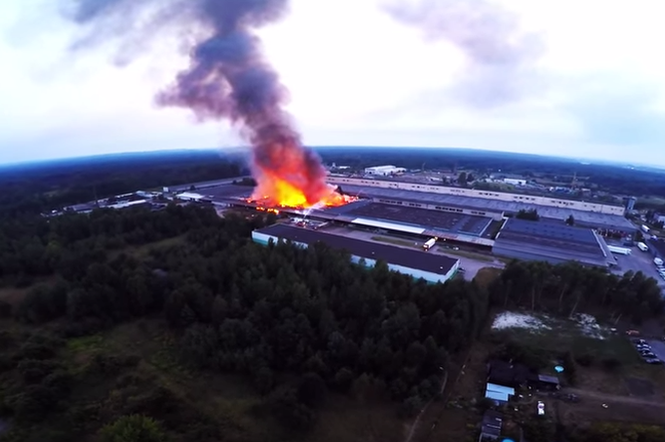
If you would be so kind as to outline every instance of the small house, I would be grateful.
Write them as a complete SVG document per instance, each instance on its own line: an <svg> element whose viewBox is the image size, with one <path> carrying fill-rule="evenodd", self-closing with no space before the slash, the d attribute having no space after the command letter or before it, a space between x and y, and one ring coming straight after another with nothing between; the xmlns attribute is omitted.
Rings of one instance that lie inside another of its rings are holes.
<svg viewBox="0 0 665 442"><path fill-rule="evenodd" d="M487 410L483 416L481 431L479 441L488 440L496 440L500 438L502 426L503 419L503 415L501 413L491 410Z"/></svg>

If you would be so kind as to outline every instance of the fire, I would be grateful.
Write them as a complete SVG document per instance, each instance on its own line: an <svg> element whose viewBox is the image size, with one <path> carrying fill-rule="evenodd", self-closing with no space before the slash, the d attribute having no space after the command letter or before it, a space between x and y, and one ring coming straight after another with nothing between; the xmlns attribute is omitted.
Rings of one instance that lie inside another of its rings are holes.
<svg viewBox="0 0 665 442"><path fill-rule="evenodd" d="M270 183L263 182L258 186L253 196L248 200L254 202L258 202L263 206L262 209L278 214L280 212L275 209L264 209L264 207L282 207L307 209L315 206L320 207L334 207L344 205L357 199L337 192L333 186L327 185L323 192L320 192L320 199L317 201L312 201L306 196L305 192L285 180L274 177Z"/></svg>

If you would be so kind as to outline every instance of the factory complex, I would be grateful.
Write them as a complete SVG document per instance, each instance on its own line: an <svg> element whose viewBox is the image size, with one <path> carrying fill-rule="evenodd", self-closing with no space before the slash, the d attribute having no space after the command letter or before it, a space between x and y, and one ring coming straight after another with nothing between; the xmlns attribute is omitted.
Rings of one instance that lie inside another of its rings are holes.
<svg viewBox="0 0 665 442"><path fill-rule="evenodd" d="M633 233L636 227L622 216L622 207L562 199L410 183L384 179L339 177L329 177L329 182L338 186L338 190L354 197L354 201L338 207L316 207L304 210L295 208L276 208L275 212L292 219L290 225L280 224L255 232L253 240L260 243L283 240L306 245L319 241L334 247L347 249L356 261L362 258L369 264L379 259L387 262L391 268L433 282L447 280L457 272L460 261L440 254L460 249L511 259L539 260L557 263L574 260L584 265L607 267L616 265L617 261L600 232L609 231ZM247 199L253 188L233 185L184 192L187 199L210 202L216 205L266 209ZM394 244L356 238L354 232L361 231L373 235L387 235L397 240ZM514 218L517 211L536 209L541 217L540 222ZM573 214L576 226L569 226L564 221ZM436 244L431 251L423 245L433 239ZM410 249L402 244L411 244Z"/></svg>
<svg viewBox="0 0 665 442"><path fill-rule="evenodd" d="M337 191L351 197L349 203L335 207L292 208L286 207L266 207L249 199L254 189L241 179L210 182L164 189L159 200L169 199L186 204L212 204L220 213L231 208L240 208L274 212L282 219L276 224L253 232L252 239L261 245L284 240L306 247L318 242L348 251L354 261L372 265L379 260L386 262L389 268L433 283L446 281L455 276L460 268L460 260L455 257L469 253L486 255L493 262L494 256L506 259L539 260L554 263L577 261L584 265L607 267L618 265L604 238L602 233L619 232L626 236L635 232L636 227L623 217L623 207L547 197L476 190L466 188L404 182L389 178L355 178L343 176L329 176L329 183L337 186ZM541 220L533 221L515 218L518 211L536 209ZM377 175L396 172L386 167L373 172ZM565 223L570 214L575 218L574 227Z"/></svg>
<svg viewBox="0 0 665 442"><path fill-rule="evenodd" d="M636 227L624 217L625 207L619 206L541 196L537 196L434 185L401 182L392 180L340 177L330 177L328 182L341 186L345 192L362 196L378 197L387 200L395 200L425 203L439 210L458 210L467 211L472 214L499 216L506 214L515 214L522 210L536 210L542 218L564 221L571 215L575 218L576 224L587 227L632 233L636 232Z"/></svg>

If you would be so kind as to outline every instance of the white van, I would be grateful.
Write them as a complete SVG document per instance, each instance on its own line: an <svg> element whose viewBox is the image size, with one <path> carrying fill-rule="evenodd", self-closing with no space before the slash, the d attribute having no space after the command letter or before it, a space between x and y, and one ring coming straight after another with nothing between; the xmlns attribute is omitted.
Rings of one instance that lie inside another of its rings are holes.
<svg viewBox="0 0 665 442"><path fill-rule="evenodd" d="M637 246L641 251L646 252L650 249L648 247L645 243L641 242L639 242L638 241Z"/></svg>

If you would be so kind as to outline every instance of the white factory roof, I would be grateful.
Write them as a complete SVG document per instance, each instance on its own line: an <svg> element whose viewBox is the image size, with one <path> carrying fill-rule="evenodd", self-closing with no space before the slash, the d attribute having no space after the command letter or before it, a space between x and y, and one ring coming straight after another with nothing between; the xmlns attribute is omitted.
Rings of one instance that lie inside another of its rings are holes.
<svg viewBox="0 0 665 442"><path fill-rule="evenodd" d="M387 170L402 169L397 167L393 165L383 165L381 166L375 166L366 168L367 171L367 169L372 170Z"/></svg>
<svg viewBox="0 0 665 442"><path fill-rule="evenodd" d="M184 193L176 194L177 198L196 200L198 200L204 198L204 196L198 193L190 192L182 192Z"/></svg>

